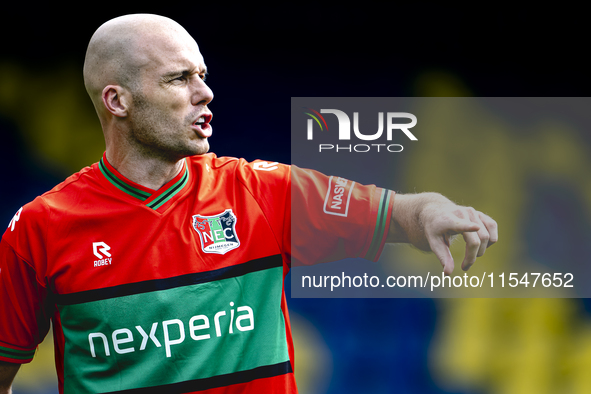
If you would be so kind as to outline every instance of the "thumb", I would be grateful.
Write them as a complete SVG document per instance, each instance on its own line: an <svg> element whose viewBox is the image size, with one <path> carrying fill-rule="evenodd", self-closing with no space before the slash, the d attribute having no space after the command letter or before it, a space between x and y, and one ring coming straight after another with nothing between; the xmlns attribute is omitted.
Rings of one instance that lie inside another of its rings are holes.
<svg viewBox="0 0 591 394"><path fill-rule="evenodd" d="M480 225L476 223L466 219L459 218L455 218L455 220L451 224L449 228L452 231L457 234L467 232L475 232L480 230Z"/></svg>

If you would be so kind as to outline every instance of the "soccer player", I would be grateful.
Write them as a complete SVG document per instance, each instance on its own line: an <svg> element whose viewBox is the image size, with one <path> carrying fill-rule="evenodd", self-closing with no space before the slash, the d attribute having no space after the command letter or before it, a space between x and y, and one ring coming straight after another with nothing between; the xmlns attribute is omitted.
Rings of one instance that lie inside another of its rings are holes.
<svg viewBox="0 0 591 394"><path fill-rule="evenodd" d="M208 152L212 115L208 107L214 95L205 82L207 68L195 40L177 23L161 16L141 14L118 17L102 25L90 40L84 66L84 81L104 131L106 150L101 160L75 174L19 210L9 224L0 244L0 393L7 393L20 365L30 361L53 321L57 373L60 392L81 393L118 392L297 393L293 372L293 345L282 281L294 262L309 264L345 256L377 259L385 242L406 242L435 253L448 275L455 267L449 248L450 236L462 234L467 246L462 266L466 271L498 238L496 221L472 208L459 206L437 193L405 195L372 186L354 185L347 217L321 214L330 178L313 171L279 164L218 157ZM291 239L292 224L298 235Z"/></svg>

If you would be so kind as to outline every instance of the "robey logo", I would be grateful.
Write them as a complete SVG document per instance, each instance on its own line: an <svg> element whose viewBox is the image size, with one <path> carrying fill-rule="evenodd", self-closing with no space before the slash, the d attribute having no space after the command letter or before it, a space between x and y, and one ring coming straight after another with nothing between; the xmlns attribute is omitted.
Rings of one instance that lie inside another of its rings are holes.
<svg viewBox="0 0 591 394"><path fill-rule="evenodd" d="M22 206L16 213L9 223L8 228L12 229L11 230L11 232L14 231L15 226L16 222L18 222L23 209Z"/></svg>
<svg viewBox="0 0 591 394"><path fill-rule="evenodd" d="M111 254L109 251L111 248L104 242L93 242L92 247L93 245L93 254L99 259L94 261L94 267L104 266L107 265L111 265L112 261Z"/></svg>
<svg viewBox="0 0 591 394"><path fill-rule="evenodd" d="M314 124L316 123L321 131L328 130L328 125L325 118L321 114L331 114L335 115L338 122L338 141L350 141L352 138L351 128L353 131L353 135L358 139L364 141L376 141L382 138L385 128L386 134L386 141L391 142L395 131L401 131L410 141L418 141L417 137L409 130L417 124L417 119L415 115L405 112L378 112L378 128L376 132L367 134L361 133L359 125L359 112L353 112L353 117L352 128L350 117L343 111L336 109L320 109L320 112L310 108L304 107L307 111L303 112L310 117L307 121L307 140L314 140ZM351 144L331 144L323 143L319 145L319 152L331 151L338 152L354 152L361 153L373 151L378 152L402 152L403 146L399 144L373 143ZM398 123L398 119L408 119L411 123Z"/></svg>

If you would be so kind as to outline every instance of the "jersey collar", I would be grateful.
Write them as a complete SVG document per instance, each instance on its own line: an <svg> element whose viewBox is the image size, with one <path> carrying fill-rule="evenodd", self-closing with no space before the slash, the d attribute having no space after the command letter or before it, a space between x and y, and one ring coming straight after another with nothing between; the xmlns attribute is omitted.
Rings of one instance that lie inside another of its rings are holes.
<svg viewBox="0 0 591 394"><path fill-rule="evenodd" d="M118 189L130 196L140 201L145 205L153 210L157 210L173 200L185 187L189 182L190 174L186 159L183 160L183 167L180 173L158 190L147 188L132 181L126 178L118 172L115 168L111 166L106 157L106 151L98 164L98 168L105 178L109 182Z"/></svg>

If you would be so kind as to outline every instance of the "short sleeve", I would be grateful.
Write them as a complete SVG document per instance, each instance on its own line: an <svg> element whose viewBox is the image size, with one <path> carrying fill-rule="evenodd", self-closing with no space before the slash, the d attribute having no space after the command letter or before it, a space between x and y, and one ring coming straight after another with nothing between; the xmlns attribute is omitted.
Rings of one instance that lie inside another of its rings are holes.
<svg viewBox="0 0 591 394"><path fill-rule="evenodd" d="M327 176L317 171L274 163L256 161L252 163L244 162L241 171L242 180L251 192L267 218L285 255L289 257L292 265L306 265L343 259L349 257L358 257L373 261L378 259L383 249L389 228L395 193L389 190L370 185L364 185L336 176Z"/></svg>
<svg viewBox="0 0 591 394"><path fill-rule="evenodd" d="M292 265L308 265L321 262L334 261L349 257L358 257L373 261L378 259L383 248L389 228L394 199L394 192L374 185L364 185L336 176L328 176L316 171L304 169L292 165L291 188L291 231Z"/></svg>
<svg viewBox="0 0 591 394"><path fill-rule="evenodd" d="M40 283L32 261L33 251L36 248L32 228L24 229L27 225L23 219L26 215L26 210L20 213L20 219L17 223L13 218L0 243L0 360L15 363L26 363L32 361L37 345L43 340L49 329L49 317L47 305L47 291L45 286ZM17 250L19 246L23 249L19 254Z"/></svg>

